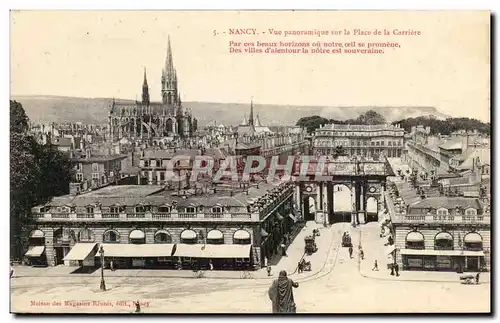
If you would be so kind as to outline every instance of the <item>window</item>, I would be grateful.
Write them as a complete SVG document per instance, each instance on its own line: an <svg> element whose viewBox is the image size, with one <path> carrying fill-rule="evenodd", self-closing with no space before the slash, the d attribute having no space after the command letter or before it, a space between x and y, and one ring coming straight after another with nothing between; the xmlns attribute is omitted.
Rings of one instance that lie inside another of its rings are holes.
<svg viewBox="0 0 500 323"><path fill-rule="evenodd" d="M103 236L103 239L105 243L115 243L120 241L120 236L118 232L114 230L109 230L105 232Z"/></svg>
<svg viewBox="0 0 500 323"><path fill-rule="evenodd" d="M83 179L83 174L81 173L77 173L76 176L76 180L78 181L82 181Z"/></svg>
<svg viewBox="0 0 500 323"><path fill-rule="evenodd" d="M213 207L212 209L212 213L223 213L222 207L220 207L216 206L218 207Z"/></svg>
<svg viewBox="0 0 500 323"><path fill-rule="evenodd" d="M99 180L99 173L92 173L92 179L95 180Z"/></svg>
<svg viewBox="0 0 500 323"><path fill-rule="evenodd" d="M186 213L195 213L195 208L193 207L187 207L186 209Z"/></svg>
<svg viewBox="0 0 500 323"><path fill-rule="evenodd" d="M380 146L380 142L378 141L376 141L376 146Z"/></svg>
<svg viewBox="0 0 500 323"><path fill-rule="evenodd" d="M92 166L92 171L94 172L98 172L99 168L99 164L97 163L93 163Z"/></svg>
<svg viewBox="0 0 500 323"><path fill-rule="evenodd" d="M384 146L385 142L383 141L381 141L381 146Z"/></svg>
<svg viewBox="0 0 500 323"><path fill-rule="evenodd" d="M158 212L163 213L170 213L171 211L170 207L168 206L162 206L158 208Z"/></svg>
<svg viewBox="0 0 500 323"><path fill-rule="evenodd" d="M169 233L165 231L160 231L155 234L155 243L172 243L172 239Z"/></svg>
<svg viewBox="0 0 500 323"><path fill-rule="evenodd" d="M450 233L446 232L441 232L436 235L435 240L435 250L453 250L453 237Z"/></svg>
<svg viewBox="0 0 500 323"><path fill-rule="evenodd" d="M448 210L443 208L441 208L437 210L437 215L441 216L446 215L448 215Z"/></svg>
<svg viewBox="0 0 500 323"><path fill-rule="evenodd" d="M165 172L161 171L160 173L159 171L160 177L160 181L164 181L165 179Z"/></svg>
<svg viewBox="0 0 500 323"><path fill-rule="evenodd" d="M477 210L472 208L470 208L466 210L466 215L470 216L474 216L477 215Z"/></svg>
<svg viewBox="0 0 500 323"><path fill-rule="evenodd" d="M150 161L148 160L144 160L144 167L150 167Z"/></svg>
<svg viewBox="0 0 500 323"><path fill-rule="evenodd" d="M391 146L392 146L392 142L390 141L388 141L388 145Z"/></svg>
<svg viewBox="0 0 500 323"><path fill-rule="evenodd" d="M82 242L93 242L94 240L94 235L90 229L82 229L79 234L79 241Z"/></svg>
<svg viewBox="0 0 500 323"><path fill-rule="evenodd" d="M86 208L86 212L89 214L93 214L94 212L94 207L92 206L87 206Z"/></svg>
<svg viewBox="0 0 500 323"><path fill-rule="evenodd" d="M110 213L113 214L119 214L121 210L120 211L120 207L116 206L112 206L114 207L110 207Z"/></svg>
<svg viewBox="0 0 500 323"><path fill-rule="evenodd" d="M76 169L78 170L76 171L81 171L82 169L82 164L80 163L78 163Z"/></svg>
<svg viewBox="0 0 500 323"><path fill-rule="evenodd" d="M156 160L151 160L150 163L151 167L156 167Z"/></svg>
<svg viewBox="0 0 500 323"><path fill-rule="evenodd" d="M143 206L136 206L135 209L135 213L145 213L146 211L145 212L145 207Z"/></svg>

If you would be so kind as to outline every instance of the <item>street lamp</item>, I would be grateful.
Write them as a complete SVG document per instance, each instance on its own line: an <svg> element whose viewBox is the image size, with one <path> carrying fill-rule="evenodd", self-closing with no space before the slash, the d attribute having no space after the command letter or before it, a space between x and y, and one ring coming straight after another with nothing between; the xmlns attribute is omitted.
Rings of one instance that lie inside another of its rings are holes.
<svg viewBox="0 0 500 323"><path fill-rule="evenodd" d="M104 277L104 249L102 245L101 244L99 251L101 262L101 275L100 290L102 291L106 291L106 287Z"/></svg>

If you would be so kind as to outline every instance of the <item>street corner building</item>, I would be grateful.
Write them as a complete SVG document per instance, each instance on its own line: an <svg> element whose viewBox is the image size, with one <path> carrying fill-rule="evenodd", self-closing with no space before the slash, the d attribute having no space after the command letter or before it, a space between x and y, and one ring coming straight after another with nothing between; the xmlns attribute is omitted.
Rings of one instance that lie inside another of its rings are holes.
<svg viewBox="0 0 500 323"><path fill-rule="evenodd" d="M141 139L191 137L196 130L197 126L197 121L192 115L191 111L184 109L180 97L180 93L178 89L178 83L177 72L174 66L172 51L169 37L168 44L168 48L165 66L162 70L161 81L162 85L161 92L162 102L150 102L149 88L147 80L146 70L144 70L144 78L142 88L142 100L133 104L116 102L114 99L110 104L108 117L109 131L108 135L109 141L117 141L124 138L137 139Z"/></svg>
<svg viewBox="0 0 500 323"><path fill-rule="evenodd" d="M192 189L166 190L163 186L149 185L132 185L110 186L83 194L55 197L48 204L38 206L32 209L33 224L28 234L29 243L24 262L34 266L47 266L65 265L97 268L101 265L99 250L103 246L106 267L112 259L114 268L208 269L212 265L214 269L251 270L260 268L264 263L265 257L270 257L278 247L284 236L298 230L297 212L293 207L294 186L290 183L262 183L212 184L205 186L198 184Z"/></svg>
<svg viewBox="0 0 500 323"><path fill-rule="evenodd" d="M440 196L438 192L434 192L432 187L422 188L418 191L410 187L407 182L392 184L386 194L386 204L391 217L394 244L388 246L387 254L404 270L453 271L468 271L472 272L489 271L491 267L491 218L489 205L476 198Z"/></svg>

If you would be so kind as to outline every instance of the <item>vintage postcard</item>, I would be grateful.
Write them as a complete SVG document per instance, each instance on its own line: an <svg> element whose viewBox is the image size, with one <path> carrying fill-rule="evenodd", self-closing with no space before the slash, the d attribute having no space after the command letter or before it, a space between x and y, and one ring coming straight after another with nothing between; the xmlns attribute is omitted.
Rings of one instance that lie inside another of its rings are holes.
<svg viewBox="0 0 500 323"><path fill-rule="evenodd" d="M23 11L10 12L11 93L10 102L10 304L12 313L235 313L491 313L490 74L490 11Z"/></svg>

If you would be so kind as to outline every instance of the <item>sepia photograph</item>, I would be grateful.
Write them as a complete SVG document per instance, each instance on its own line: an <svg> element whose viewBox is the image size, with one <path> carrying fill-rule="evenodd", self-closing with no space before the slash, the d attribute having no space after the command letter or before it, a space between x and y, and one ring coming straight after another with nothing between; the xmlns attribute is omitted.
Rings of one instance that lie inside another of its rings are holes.
<svg viewBox="0 0 500 323"><path fill-rule="evenodd" d="M487 11L243 11L10 10L10 313L21 314L344 314L491 313L491 132L490 109L491 13Z"/></svg>

